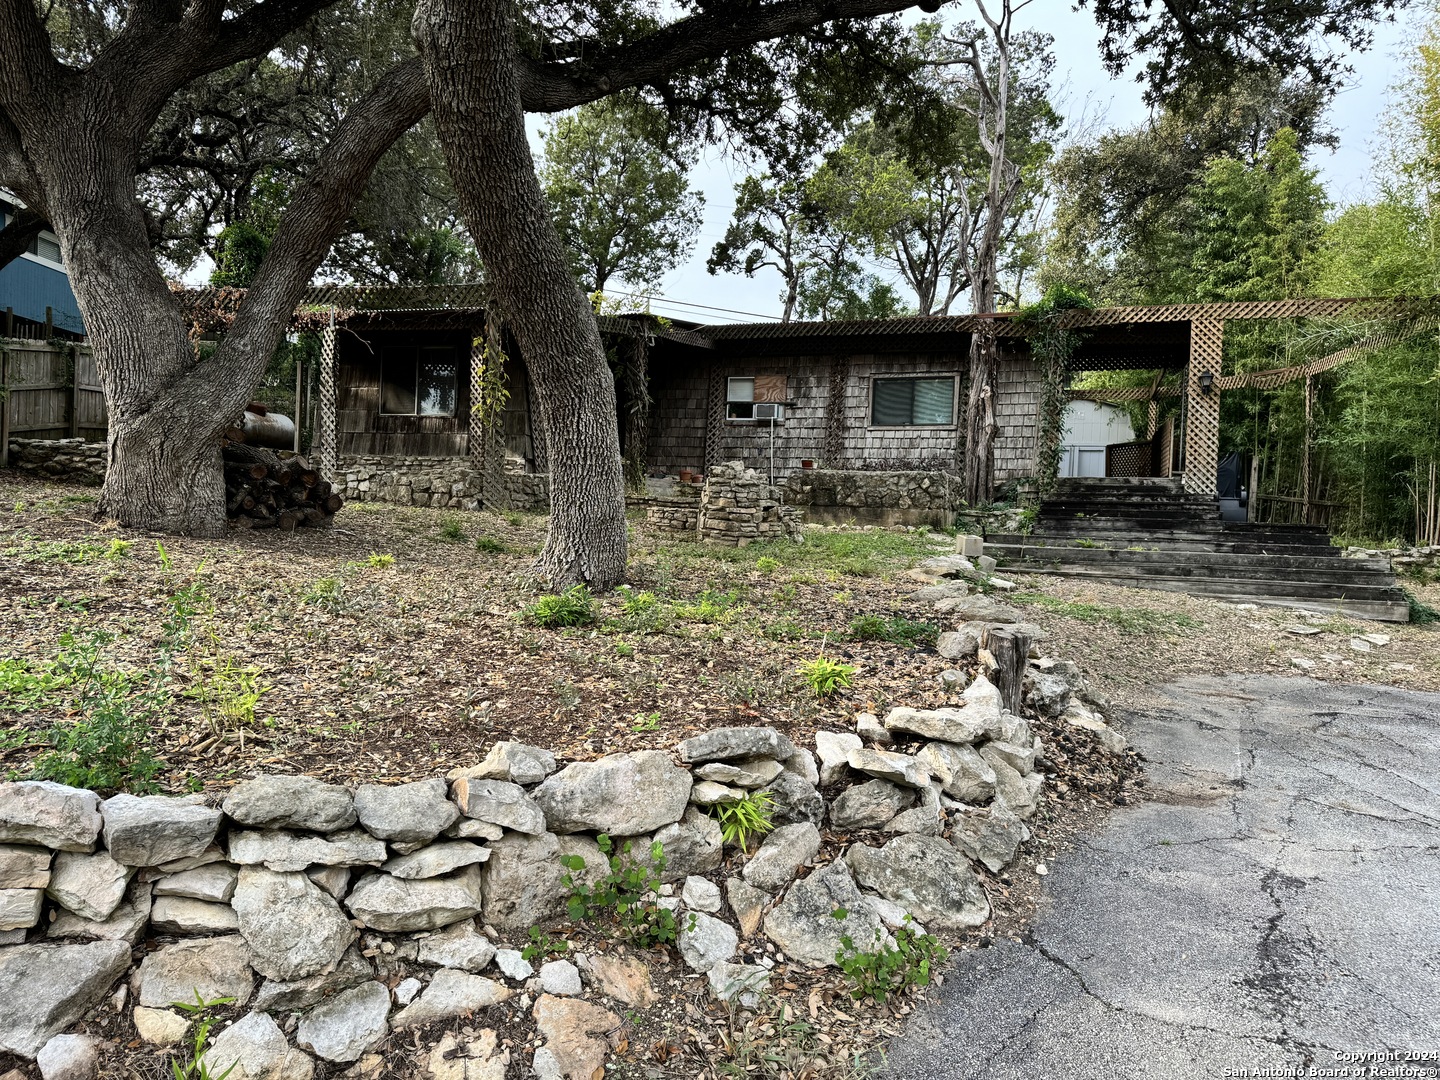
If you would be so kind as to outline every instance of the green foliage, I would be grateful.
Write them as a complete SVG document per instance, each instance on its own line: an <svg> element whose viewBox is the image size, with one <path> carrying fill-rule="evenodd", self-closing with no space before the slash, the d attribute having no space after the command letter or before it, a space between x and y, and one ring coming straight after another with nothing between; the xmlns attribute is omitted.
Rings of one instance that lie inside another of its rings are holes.
<svg viewBox="0 0 1440 1080"><path fill-rule="evenodd" d="M503 518L511 527L519 527L523 525L525 521L524 516L518 512L510 511L503 514Z"/></svg>
<svg viewBox="0 0 1440 1080"><path fill-rule="evenodd" d="M301 603L332 611L338 611L344 604L345 584L342 578L332 576L319 578L309 586L301 598Z"/></svg>
<svg viewBox="0 0 1440 1080"><path fill-rule="evenodd" d="M215 242L214 265L210 278L210 285L220 287L247 288L253 280L269 249L270 238L249 222L239 221L222 228Z"/></svg>
<svg viewBox="0 0 1440 1080"><path fill-rule="evenodd" d="M781 564L777 559L767 556L762 556L756 560L755 565L756 570L768 574L778 570Z"/></svg>
<svg viewBox="0 0 1440 1080"><path fill-rule="evenodd" d="M648 860L632 856L632 842L628 840L617 850L609 835L601 834L596 838L602 854L606 859L607 872L592 885L577 884L574 875L586 869L585 859L579 855L562 856L561 862L566 871L561 882L568 891L567 906L569 917L576 922L614 921L621 935L641 947L673 943L679 932L674 913L660 906L656 900L666 866L662 843L650 843Z"/></svg>
<svg viewBox="0 0 1440 1080"><path fill-rule="evenodd" d="M743 851L748 851L750 841L773 830L774 799L770 791L759 790L750 792L743 799L723 801L712 806L711 811L721 826L723 842L737 846Z"/></svg>
<svg viewBox="0 0 1440 1080"><path fill-rule="evenodd" d="M1061 615L1092 623L1107 623L1127 634L1138 634L1154 632L1169 632L1202 628L1204 624L1191 616L1178 612L1136 608L1116 607L1090 603L1066 601L1042 593L1018 592L1009 597L1013 602L1043 608Z"/></svg>
<svg viewBox="0 0 1440 1080"><path fill-rule="evenodd" d="M528 932L530 941L521 950L522 959L532 964L550 957L564 954L569 949L569 943L563 939L553 939L537 926L531 926Z"/></svg>
<svg viewBox="0 0 1440 1080"><path fill-rule="evenodd" d="M543 596L523 610L522 616L529 624L546 628L555 628L588 625L593 624L598 617L595 602L585 585L577 585L563 593Z"/></svg>
<svg viewBox="0 0 1440 1080"><path fill-rule="evenodd" d="M489 554L503 554L508 550L505 544L497 539L487 536L481 536L476 538L474 547L477 552Z"/></svg>
<svg viewBox="0 0 1440 1080"><path fill-rule="evenodd" d="M366 560L366 565L373 569L385 569L394 565L395 559L393 555L376 553L371 553Z"/></svg>
<svg viewBox="0 0 1440 1080"><path fill-rule="evenodd" d="M34 541L22 547L9 547L2 552L5 556L17 558L23 562L50 562L80 564L105 559L114 560L124 557L130 551L130 541L115 540L108 544L91 541L57 541Z"/></svg>
<svg viewBox="0 0 1440 1080"><path fill-rule="evenodd" d="M838 690L848 688L851 684L856 670L853 666L822 656L803 662L799 665L798 672L810 686L817 697L824 698Z"/></svg>
<svg viewBox="0 0 1440 1080"><path fill-rule="evenodd" d="M677 618L686 621L705 623L713 623L721 621L740 601L739 593L735 590L724 592L706 589L693 603L672 605L672 611Z"/></svg>
<svg viewBox="0 0 1440 1080"><path fill-rule="evenodd" d="M1068 363L1083 340L1082 333L1057 325L1057 317L1065 311L1094 308L1094 303L1085 293L1065 283L1056 283L1050 287L1040 301L1018 311L1015 321L1027 328L1030 348L1039 364L1042 379L1036 468L1039 491L1042 495L1052 490L1058 477L1064 425L1064 414L1067 401Z"/></svg>
<svg viewBox="0 0 1440 1080"><path fill-rule="evenodd" d="M632 724L632 730L638 732L652 732L658 730L661 714L659 710L648 713L637 713Z"/></svg>
<svg viewBox="0 0 1440 1080"><path fill-rule="evenodd" d="M460 520L454 517L447 517L442 523L439 533L440 539L452 543L464 543L469 539Z"/></svg>
<svg viewBox="0 0 1440 1080"><path fill-rule="evenodd" d="M762 633L765 638L776 641L794 641L802 639L805 635L804 628L793 619L783 618L767 622L762 629Z"/></svg>
<svg viewBox="0 0 1440 1080"><path fill-rule="evenodd" d="M899 616L883 616L871 614L856 617L850 624L849 631L851 638L858 641L883 641L912 647L921 646L934 646L941 628L932 623L915 621Z"/></svg>
<svg viewBox="0 0 1440 1080"><path fill-rule="evenodd" d="M219 1074L212 1074L202 1057L208 1048L209 1034L215 1018L208 1015L210 1011L220 1006L234 1004L235 998L224 997L205 1001L196 989L194 1002L175 1001L170 1004L189 1016L193 1025L190 1034L189 1055L182 1058L172 1057L170 1061L172 1080L225 1080L239 1062L233 1063Z"/></svg>
<svg viewBox="0 0 1440 1080"><path fill-rule="evenodd" d="M921 987L928 986L937 967L946 960L948 953L934 936L917 932L910 927L911 918L907 915L903 926L894 933L895 946L884 944L880 929L875 931L874 948L861 951L848 934L841 937L841 947L836 954L836 962L850 983L852 999L885 1002L891 995L912 986ZM831 915L841 922L849 915L845 908L837 908Z"/></svg>
<svg viewBox="0 0 1440 1080"><path fill-rule="evenodd" d="M1440 611L1424 602L1409 589L1403 589L1409 610L1409 618L1411 623L1422 625L1434 623L1440 620Z"/></svg>
<svg viewBox="0 0 1440 1080"><path fill-rule="evenodd" d="M260 683L260 669L254 666L238 664L232 654L220 655L216 653L183 694L200 702L204 716L214 731L219 732L253 725L256 720L256 711L260 698L271 688Z"/></svg>

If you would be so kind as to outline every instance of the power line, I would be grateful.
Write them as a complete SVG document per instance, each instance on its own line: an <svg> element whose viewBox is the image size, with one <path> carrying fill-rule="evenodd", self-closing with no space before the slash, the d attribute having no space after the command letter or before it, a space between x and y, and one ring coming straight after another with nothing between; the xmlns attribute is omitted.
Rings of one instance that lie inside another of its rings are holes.
<svg viewBox="0 0 1440 1080"><path fill-rule="evenodd" d="M680 300L660 295L629 293L632 298L663 302L671 306L694 308L707 311L714 311L747 316L760 319L774 321L781 321L780 317L772 315L697 303Z"/></svg>

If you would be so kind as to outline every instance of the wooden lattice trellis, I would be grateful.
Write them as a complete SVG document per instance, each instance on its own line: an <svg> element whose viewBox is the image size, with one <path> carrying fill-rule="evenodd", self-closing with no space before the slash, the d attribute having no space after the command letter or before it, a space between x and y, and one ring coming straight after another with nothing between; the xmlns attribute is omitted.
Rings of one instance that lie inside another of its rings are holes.
<svg viewBox="0 0 1440 1080"><path fill-rule="evenodd" d="M337 333L332 312L329 325L321 332L321 346L319 380L318 427L316 438L320 471L328 478L333 478L338 465L337 444L336 383L337 348Z"/></svg>
<svg viewBox="0 0 1440 1080"><path fill-rule="evenodd" d="M721 443L723 438L726 407L726 379L720 365L716 364L711 366L707 392L707 419L704 454L705 458L704 465L707 472L715 465L721 463Z"/></svg>
<svg viewBox="0 0 1440 1080"><path fill-rule="evenodd" d="M1220 401L1218 390L1202 390L1202 375L1218 376L1223 352L1224 320L1216 318L1205 318L1192 322L1190 353L1186 389L1188 410L1185 429L1185 489L1194 494L1216 495L1216 469L1218 465Z"/></svg>

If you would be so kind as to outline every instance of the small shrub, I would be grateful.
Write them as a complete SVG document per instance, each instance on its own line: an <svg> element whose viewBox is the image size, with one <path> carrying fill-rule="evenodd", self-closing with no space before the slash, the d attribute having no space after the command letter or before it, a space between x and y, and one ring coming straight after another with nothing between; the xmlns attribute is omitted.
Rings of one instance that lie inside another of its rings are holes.
<svg viewBox="0 0 1440 1080"><path fill-rule="evenodd" d="M636 652L635 647L623 642L617 642L615 645L615 652L617 657L624 658L633 658Z"/></svg>
<svg viewBox="0 0 1440 1080"><path fill-rule="evenodd" d="M934 646L941 628L932 623L920 622L897 616L887 617L871 614L856 617L850 624L849 633L854 641L884 641L899 645L914 647L919 646Z"/></svg>
<svg viewBox="0 0 1440 1080"><path fill-rule="evenodd" d="M673 607L674 615L683 620L704 623L713 623L719 621L735 606L739 603L739 595L737 591L720 592L706 589L692 604L678 604Z"/></svg>
<svg viewBox="0 0 1440 1080"><path fill-rule="evenodd" d="M597 618L596 605L585 585L577 585L563 593L542 596L533 604L524 609L522 614L526 621L533 625L549 629L593 624Z"/></svg>
<svg viewBox="0 0 1440 1080"><path fill-rule="evenodd" d="M439 533L440 539L452 543L465 543L468 539L462 524L458 518L451 517L446 519L442 524Z"/></svg>
<svg viewBox="0 0 1440 1080"><path fill-rule="evenodd" d="M323 577L311 584L301 598L301 604L319 607L332 611L338 611L343 605L345 586L344 581L337 577Z"/></svg>
<svg viewBox="0 0 1440 1080"><path fill-rule="evenodd" d="M385 569L394 565L395 559L392 554L372 553L366 558L366 565L373 569Z"/></svg>
<svg viewBox="0 0 1440 1080"><path fill-rule="evenodd" d="M773 817L774 801L770 791L752 791L743 799L718 803L712 808L721 828L724 842L734 844L747 852L750 840L768 833L774 829Z"/></svg>
<svg viewBox="0 0 1440 1080"><path fill-rule="evenodd" d="M1403 589L1409 609L1410 622L1421 625L1428 624L1440 621L1440 611L1430 606L1408 589Z"/></svg>
<svg viewBox="0 0 1440 1080"><path fill-rule="evenodd" d="M503 515L505 521L512 527L518 527L524 524L524 518L519 512L508 512Z"/></svg>
<svg viewBox="0 0 1440 1080"><path fill-rule="evenodd" d="M933 936L916 932L910 926L911 918L907 915L903 926L895 932L895 946L883 945L880 930L875 930L875 948L869 951L859 951L849 934L842 936L841 947L836 954L836 963L842 969L851 987L851 997L857 1001L868 998L877 1002L885 1002L890 994L912 986L929 986L934 968L945 961L948 953ZM843 908L837 908L831 915L838 920L846 919L848 912Z"/></svg>
<svg viewBox="0 0 1440 1080"><path fill-rule="evenodd" d="M133 547L132 541L115 538L110 541L104 556L107 560L116 561L129 555Z"/></svg>
<svg viewBox="0 0 1440 1080"><path fill-rule="evenodd" d="M768 574L772 573L779 569L780 565L780 561L767 555L756 560L755 567L758 571Z"/></svg>
<svg viewBox="0 0 1440 1080"><path fill-rule="evenodd" d="M508 548L500 541L490 536L481 536L476 538L474 547L477 552L489 554L504 554Z"/></svg>
<svg viewBox="0 0 1440 1080"><path fill-rule="evenodd" d="M815 659L803 662L798 669L799 673L811 687L817 697L824 698L838 690L850 687L856 670L853 666L830 659L823 654Z"/></svg>
<svg viewBox="0 0 1440 1080"><path fill-rule="evenodd" d="M679 930L674 913L655 902L666 866L662 843L657 841L650 844L648 862L632 855L632 843L628 840L617 852L610 836L601 833L597 838L600 850L607 860L608 872L592 886L576 884L573 874L586 869L583 856L563 856L560 860L566 871L561 882L568 891L567 912L574 922L592 922L602 918L616 920L622 936L643 948L672 943L677 939Z"/></svg>
<svg viewBox="0 0 1440 1080"><path fill-rule="evenodd" d="M208 661L209 671L201 673L194 685L184 691L184 696L200 701L204 716L213 730L219 732L255 724L258 701L271 688L260 684L260 670L256 667L237 664L233 656L225 655L223 659L218 656Z"/></svg>

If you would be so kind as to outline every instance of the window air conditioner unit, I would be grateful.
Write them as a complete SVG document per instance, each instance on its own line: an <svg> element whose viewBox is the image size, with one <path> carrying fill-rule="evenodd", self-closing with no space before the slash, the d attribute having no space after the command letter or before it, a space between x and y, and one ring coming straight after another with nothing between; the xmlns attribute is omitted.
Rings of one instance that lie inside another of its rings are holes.
<svg viewBox="0 0 1440 1080"><path fill-rule="evenodd" d="M776 403L755 403L754 408L754 419L759 420L783 420L783 405Z"/></svg>

